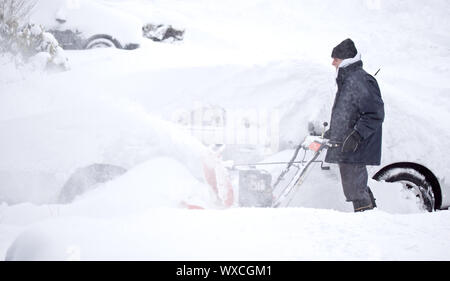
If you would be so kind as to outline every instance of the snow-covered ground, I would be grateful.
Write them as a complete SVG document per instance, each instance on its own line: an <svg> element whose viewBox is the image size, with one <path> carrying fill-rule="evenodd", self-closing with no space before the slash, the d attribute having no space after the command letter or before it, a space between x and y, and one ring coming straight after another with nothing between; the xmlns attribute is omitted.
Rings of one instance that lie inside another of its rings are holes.
<svg viewBox="0 0 450 281"><path fill-rule="evenodd" d="M172 123L176 111L193 109L199 104L218 105L227 111L268 112L275 121L280 152L265 160L289 160L293 143L298 143L307 133L307 121L328 121L335 91L334 76L330 56L332 47L351 36L362 54L366 71L373 73L382 68L377 77L386 106L382 162L412 161L425 164L444 182L449 169L447 140L450 136L448 105L450 94L449 2L444 0L424 1L339 1L284 1L253 0L249 1L101 0L102 4L133 14L145 22L163 23L186 29L184 41L174 44L156 43L146 39L138 50L99 49L83 51L66 51L71 68L68 72L52 74L15 70L2 59L0 69L0 189L0 253L0 259L216 259L223 260L300 259L449 260L450 212L423 213L399 184L370 182L379 207L376 211L356 215L342 193L337 168L323 172L318 165L313 168L292 203L292 208L274 209L241 208L217 209L209 186L203 177L202 165L212 157L201 143ZM127 168L127 173L84 194L70 204L57 204L57 197L64 183L76 169L93 163L107 163ZM185 210L180 203L184 202L212 208L207 210ZM374 174L380 167L370 167L370 175Z"/></svg>

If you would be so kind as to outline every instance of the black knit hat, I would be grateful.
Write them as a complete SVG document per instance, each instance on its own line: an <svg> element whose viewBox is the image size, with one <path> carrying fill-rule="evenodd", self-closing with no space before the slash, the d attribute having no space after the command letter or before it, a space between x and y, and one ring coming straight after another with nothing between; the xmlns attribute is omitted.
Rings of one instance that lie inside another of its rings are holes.
<svg viewBox="0 0 450 281"><path fill-rule="evenodd" d="M347 39L343 41L333 49L331 56L332 58L345 59L352 58L356 56L357 54L357 50L354 43L351 39Z"/></svg>

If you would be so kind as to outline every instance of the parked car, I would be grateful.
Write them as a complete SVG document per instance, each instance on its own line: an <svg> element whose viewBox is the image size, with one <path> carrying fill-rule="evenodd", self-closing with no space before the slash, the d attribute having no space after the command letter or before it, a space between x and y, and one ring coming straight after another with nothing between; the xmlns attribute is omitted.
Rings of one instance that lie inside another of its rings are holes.
<svg viewBox="0 0 450 281"><path fill-rule="evenodd" d="M130 50L138 48L142 39L142 22L137 18L121 11L104 5L97 1L93 0L39 0L34 8L30 17L31 22L42 25L48 32L52 33L64 49L86 49L108 47L113 47Z"/></svg>

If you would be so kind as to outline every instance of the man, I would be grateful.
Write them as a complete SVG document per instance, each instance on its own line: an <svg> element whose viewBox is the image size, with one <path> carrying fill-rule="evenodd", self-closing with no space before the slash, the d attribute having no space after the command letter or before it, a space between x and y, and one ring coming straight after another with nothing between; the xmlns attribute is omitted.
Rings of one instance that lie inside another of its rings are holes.
<svg viewBox="0 0 450 281"><path fill-rule="evenodd" d="M335 163L339 165L343 189L347 201L352 202L355 212L370 210L376 207L375 200L371 191L367 185L368 177L366 165L380 165L382 136L382 125L384 118L384 105L377 82L374 77L363 71L361 57L351 39L346 39L334 48L331 56L333 60L332 64L337 70L337 92L332 110L330 128L324 136L336 145L328 150L325 161L329 163Z"/></svg>

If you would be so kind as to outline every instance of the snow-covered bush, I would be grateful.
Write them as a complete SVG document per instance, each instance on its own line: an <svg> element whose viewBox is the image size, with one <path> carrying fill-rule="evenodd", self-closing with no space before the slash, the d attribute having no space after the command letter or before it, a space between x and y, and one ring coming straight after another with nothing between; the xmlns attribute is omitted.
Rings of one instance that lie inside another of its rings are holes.
<svg viewBox="0 0 450 281"><path fill-rule="evenodd" d="M53 69L68 70L68 60L59 44L52 34L47 32L40 26L32 24L28 24L19 29L15 23L9 24L2 23L0 31L0 39L2 43L0 49L2 53L10 53L14 55L17 63L30 63L38 69Z"/></svg>
<svg viewBox="0 0 450 281"><path fill-rule="evenodd" d="M8 23L15 22L19 22L27 17L36 4L36 0L0 0L0 22Z"/></svg>
<svg viewBox="0 0 450 281"><path fill-rule="evenodd" d="M43 27L34 24L24 23L27 15L33 6L29 2L18 0L0 0L0 54L12 54L16 65L30 64L36 69L51 69L68 70L68 60L58 42L51 34L45 31Z"/></svg>

